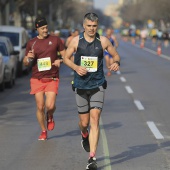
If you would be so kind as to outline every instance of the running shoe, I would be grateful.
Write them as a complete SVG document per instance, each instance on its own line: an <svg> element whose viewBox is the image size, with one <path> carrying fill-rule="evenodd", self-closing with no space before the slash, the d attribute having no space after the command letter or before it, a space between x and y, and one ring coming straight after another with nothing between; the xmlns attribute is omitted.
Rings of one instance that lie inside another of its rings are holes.
<svg viewBox="0 0 170 170"><path fill-rule="evenodd" d="M39 136L38 140L47 140L47 131L42 131L40 136Z"/></svg>
<svg viewBox="0 0 170 170"><path fill-rule="evenodd" d="M96 158L94 157L90 157L87 164L86 169L87 170L97 170L97 165Z"/></svg>
<svg viewBox="0 0 170 170"><path fill-rule="evenodd" d="M53 120L53 115L49 115L47 112L47 128L50 132L51 131L54 129L55 125L54 118Z"/></svg>
<svg viewBox="0 0 170 170"><path fill-rule="evenodd" d="M86 152L90 152L90 148L89 139L89 133L88 136L85 138L82 136L81 144L83 148ZM88 132L88 131L87 130L87 132Z"/></svg>

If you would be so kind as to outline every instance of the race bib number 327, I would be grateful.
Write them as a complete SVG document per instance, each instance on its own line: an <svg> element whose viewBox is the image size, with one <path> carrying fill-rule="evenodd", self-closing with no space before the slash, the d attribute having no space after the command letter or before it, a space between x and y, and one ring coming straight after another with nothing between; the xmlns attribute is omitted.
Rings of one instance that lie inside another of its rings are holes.
<svg viewBox="0 0 170 170"><path fill-rule="evenodd" d="M37 60L38 70L40 71L44 71L52 69L51 68L51 61L50 57L45 57L47 58L42 58Z"/></svg>
<svg viewBox="0 0 170 170"><path fill-rule="evenodd" d="M90 56L81 56L81 66L87 67L85 68L89 71L87 72L96 72L97 71L98 61L98 57Z"/></svg>

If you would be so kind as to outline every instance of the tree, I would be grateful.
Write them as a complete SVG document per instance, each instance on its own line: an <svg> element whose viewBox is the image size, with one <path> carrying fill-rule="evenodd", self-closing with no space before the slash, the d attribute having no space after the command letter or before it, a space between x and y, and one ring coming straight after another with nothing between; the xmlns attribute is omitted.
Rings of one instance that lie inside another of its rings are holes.
<svg viewBox="0 0 170 170"><path fill-rule="evenodd" d="M6 18L4 17L1 16L6 16L5 13L6 6L9 2L9 0L0 0L0 25L1 23L4 24L5 22L5 21Z"/></svg>
<svg viewBox="0 0 170 170"><path fill-rule="evenodd" d="M157 25L158 25L161 19L167 22L170 20L170 12L169 14L170 8L170 1L168 0L137 0L135 4L134 3L125 5L121 9L121 15L124 21L128 21L128 22L136 24L138 23L142 23L142 24L146 23L147 20L150 19L154 20Z"/></svg>

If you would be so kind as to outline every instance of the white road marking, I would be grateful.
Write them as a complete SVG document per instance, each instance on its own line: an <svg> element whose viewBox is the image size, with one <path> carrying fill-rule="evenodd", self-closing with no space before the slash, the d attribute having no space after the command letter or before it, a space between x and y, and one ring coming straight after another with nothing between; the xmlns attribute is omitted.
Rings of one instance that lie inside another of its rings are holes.
<svg viewBox="0 0 170 170"><path fill-rule="evenodd" d="M138 110L144 110L144 108L140 101L138 100L134 100L135 105L137 106Z"/></svg>
<svg viewBox="0 0 170 170"><path fill-rule="evenodd" d="M152 50L145 47L143 48L146 52L147 51L153 54L158 54L156 52Z"/></svg>
<svg viewBox="0 0 170 170"><path fill-rule="evenodd" d="M126 89L128 93L132 94L133 92L133 91L130 86L125 86Z"/></svg>
<svg viewBox="0 0 170 170"><path fill-rule="evenodd" d="M100 128L101 137L103 145L104 159L105 165L108 165L103 169L106 170L112 170L111 165L111 163L109 151L108 144L105 132L103 125L102 119L100 117L100 122L101 130Z"/></svg>
<svg viewBox="0 0 170 170"><path fill-rule="evenodd" d="M154 51L145 47L143 48L146 52L147 51L153 54L157 55L157 52ZM165 59L170 60L170 57L163 54L162 54L158 57L161 57ZM139 48L141 47L137 44L134 45Z"/></svg>
<svg viewBox="0 0 170 170"><path fill-rule="evenodd" d="M164 139L163 135L162 135L156 126L154 122L150 121L147 122L147 123L151 131L154 135L156 139Z"/></svg>
<svg viewBox="0 0 170 170"><path fill-rule="evenodd" d="M159 56L165 59L170 60L170 57L169 57L165 55L162 54Z"/></svg>
<svg viewBox="0 0 170 170"><path fill-rule="evenodd" d="M126 79L124 77L120 77L120 79L122 82L126 82Z"/></svg>
<svg viewBox="0 0 170 170"><path fill-rule="evenodd" d="M122 73L119 71L115 72L119 75Z"/></svg>

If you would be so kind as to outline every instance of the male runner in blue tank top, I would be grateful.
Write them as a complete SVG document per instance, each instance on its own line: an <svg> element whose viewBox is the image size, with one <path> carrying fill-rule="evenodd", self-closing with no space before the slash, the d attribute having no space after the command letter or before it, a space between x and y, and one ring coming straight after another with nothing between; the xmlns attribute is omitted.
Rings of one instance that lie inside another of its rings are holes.
<svg viewBox="0 0 170 170"><path fill-rule="evenodd" d="M106 36L110 41L113 46L117 49L118 45L118 42L116 38L113 34L113 30L111 28L107 28L106 31ZM106 62L106 66L108 70L107 75L107 76L111 76L112 73L111 72L109 68L109 66L113 63L113 59L112 55L109 54L107 50L105 50L104 53L105 58Z"/></svg>
<svg viewBox="0 0 170 170"><path fill-rule="evenodd" d="M95 156L97 148L99 137L99 121L103 105L104 99L104 95L106 87L106 82L103 69L103 52L105 49L112 55L113 59L113 64L109 66L110 70L117 71L119 70L120 61L120 57L111 43L108 38L104 36L100 36L97 32L98 24L98 16L94 13L87 13L84 17L83 25L84 29L84 32L80 33L80 35L73 38L68 47L66 51L66 54L64 58L64 63L68 66L73 69L75 73L74 76L74 84L73 84L75 91L76 100L79 116L80 121L79 122L79 126L81 131L82 139L81 143L83 148L89 153L89 158L87 163L86 170L97 170L97 165ZM71 60L71 56L75 51L74 64Z"/></svg>

